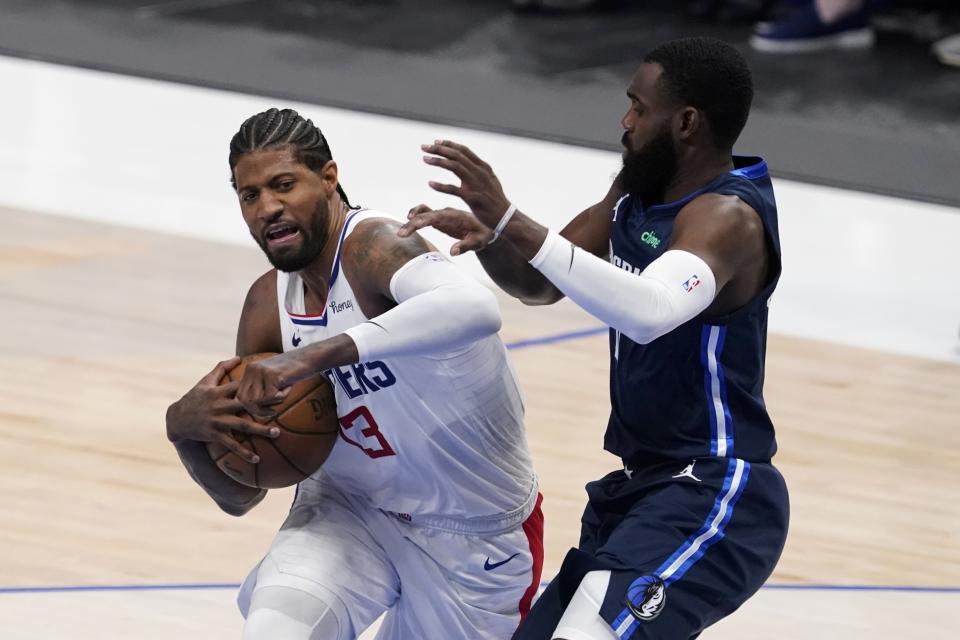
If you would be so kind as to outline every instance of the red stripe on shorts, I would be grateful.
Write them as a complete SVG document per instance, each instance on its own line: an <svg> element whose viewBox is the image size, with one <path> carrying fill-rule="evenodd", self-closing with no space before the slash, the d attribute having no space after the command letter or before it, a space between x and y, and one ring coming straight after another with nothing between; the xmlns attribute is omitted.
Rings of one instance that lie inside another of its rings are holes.
<svg viewBox="0 0 960 640"><path fill-rule="evenodd" d="M527 537L533 563L531 583L521 599L519 606L521 621L525 618L529 611L534 597L540 585L543 564L544 552L543 538L544 518L541 510L542 494L538 493L536 504L534 509L522 525L523 530Z"/></svg>

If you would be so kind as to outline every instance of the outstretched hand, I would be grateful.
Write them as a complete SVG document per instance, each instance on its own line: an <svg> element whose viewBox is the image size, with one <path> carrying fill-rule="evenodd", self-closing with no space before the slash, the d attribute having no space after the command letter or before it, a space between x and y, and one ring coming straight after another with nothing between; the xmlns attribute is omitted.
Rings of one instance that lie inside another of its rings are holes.
<svg viewBox="0 0 960 640"><path fill-rule="evenodd" d="M436 191L461 198L467 205L479 221L491 229L495 227L511 204L505 195L499 180L490 166L465 145L446 140L437 140L432 144L421 145L422 150L428 155L424 155L424 162L450 171L461 180L460 186L429 180L429 186Z"/></svg>
<svg viewBox="0 0 960 640"><path fill-rule="evenodd" d="M470 213L456 209L450 208L435 210L426 205L421 204L411 209L408 214L408 222L398 230L398 235L405 238L418 230L428 226L432 227L458 240L450 248L450 255L458 255L470 251L479 251L485 248L493 238L493 231Z"/></svg>

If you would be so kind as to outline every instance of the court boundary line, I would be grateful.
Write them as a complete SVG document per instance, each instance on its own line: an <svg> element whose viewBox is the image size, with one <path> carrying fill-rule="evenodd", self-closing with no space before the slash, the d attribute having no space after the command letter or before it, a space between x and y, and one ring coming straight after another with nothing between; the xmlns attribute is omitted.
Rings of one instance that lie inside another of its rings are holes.
<svg viewBox="0 0 960 640"><path fill-rule="evenodd" d="M71 585L43 586L0 587L0 595L10 594L100 592L161 591L196 590L213 590L238 589L241 585L237 583L161 583L156 584ZM899 585L833 584L805 584L774 583L762 585L761 589L772 590L875 592L960 594L960 587L946 587ZM574 340L608 332L610 327L602 326L594 327L534 338L517 340L506 344L507 350L515 350ZM543 581L541 587L547 586L548 582Z"/></svg>
<svg viewBox="0 0 960 640"><path fill-rule="evenodd" d="M158 584L75 585L47 586L0 587L0 594L87 592L169 591L188 590L211 590L238 589L241 585L237 583L164 583ZM881 592L912 593L931 593L960 594L960 587L948 587L897 585L831 584L805 584L774 583L762 585L761 589L772 590ZM546 586L548 582L542 582L541 587Z"/></svg>
<svg viewBox="0 0 960 640"><path fill-rule="evenodd" d="M615 141L603 142L577 137L568 133L537 132L518 127L461 120L455 117L435 114L429 116L414 110L394 109L379 105L361 104L355 101L306 96L302 91L256 88L227 81L187 77L179 72L129 68L117 63L86 59L59 53L41 52L0 44L0 56L16 60L64 67L118 76L254 97L291 101L314 106L434 125L457 128L593 150L619 153L622 149ZM772 169L769 174L774 178L811 185L896 198L911 202L920 202L956 208L960 206L955 198L915 192L901 188L879 185L869 185L854 179L846 179L829 176L816 176L794 170Z"/></svg>
<svg viewBox="0 0 960 640"><path fill-rule="evenodd" d="M571 331L558 334L526 339L517 340L506 344L507 350L515 350L573 340L577 339L601 334L609 331L609 327L605 326L596 326L594 327Z"/></svg>

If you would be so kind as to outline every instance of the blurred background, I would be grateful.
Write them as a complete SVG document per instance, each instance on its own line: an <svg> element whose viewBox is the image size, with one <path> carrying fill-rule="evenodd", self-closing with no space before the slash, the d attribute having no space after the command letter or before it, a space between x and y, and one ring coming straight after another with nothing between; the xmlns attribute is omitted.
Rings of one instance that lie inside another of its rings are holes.
<svg viewBox="0 0 960 640"><path fill-rule="evenodd" d="M960 164L960 83L957 78L960 8L954 0L511 0L174 0L148 3L144 0L1 0L0 51L10 55L427 121L453 124L618 151L617 127L625 85L642 53L655 42L685 35L713 35L742 45L756 76L757 98L743 146L761 146L780 176L952 204L960 202L955 170Z"/></svg>

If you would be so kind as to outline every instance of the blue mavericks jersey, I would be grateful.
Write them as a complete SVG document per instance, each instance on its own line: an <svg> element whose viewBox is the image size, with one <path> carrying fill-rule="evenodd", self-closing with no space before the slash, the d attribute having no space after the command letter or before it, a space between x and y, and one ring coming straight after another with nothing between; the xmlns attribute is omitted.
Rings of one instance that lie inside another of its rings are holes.
<svg viewBox="0 0 960 640"><path fill-rule="evenodd" d="M766 162L758 157L734 157L735 169L720 176L702 188L677 201L646 208L636 195L625 196L614 209L611 233L611 263L638 274L669 247L674 221L681 208L701 194L712 193L737 196L756 211L763 223L771 252L771 277L764 289L741 308L723 317L697 317L646 345L637 344L613 329L610 333L611 362L610 385L612 409L605 437L605 448L623 459L640 464L667 459L684 460L707 456L730 456L758 462L770 460L776 450L775 432L762 396L769 298L780 274L780 250L776 205Z"/></svg>

